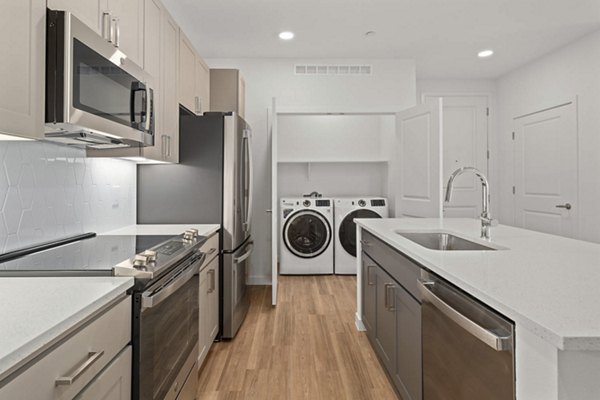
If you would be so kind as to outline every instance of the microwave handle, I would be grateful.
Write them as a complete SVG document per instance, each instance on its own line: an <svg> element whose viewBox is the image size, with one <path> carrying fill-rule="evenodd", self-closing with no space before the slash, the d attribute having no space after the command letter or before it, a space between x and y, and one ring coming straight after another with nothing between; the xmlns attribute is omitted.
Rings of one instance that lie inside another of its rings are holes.
<svg viewBox="0 0 600 400"><path fill-rule="evenodd" d="M149 88L146 88L146 111L145 132L153 132L154 118L154 96L153 89Z"/></svg>
<svg viewBox="0 0 600 400"><path fill-rule="evenodd" d="M131 126L136 129L138 129L144 121L146 116L147 108L146 87L144 83L140 82L134 82L131 87L130 100L130 114ZM136 112L135 105L136 95L141 92L142 94L142 108L140 111L140 120L139 123L136 119Z"/></svg>

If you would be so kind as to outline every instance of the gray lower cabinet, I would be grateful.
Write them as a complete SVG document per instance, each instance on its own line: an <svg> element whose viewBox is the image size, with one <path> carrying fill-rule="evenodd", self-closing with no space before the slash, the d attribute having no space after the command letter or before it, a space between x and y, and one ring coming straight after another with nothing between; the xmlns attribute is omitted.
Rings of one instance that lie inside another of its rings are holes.
<svg viewBox="0 0 600 400"><path fill-rule="evenodd" d="M413 285L412 280L415 274L412 268L420 268L414 264L410 265L411 270L407 272L391 271L393 269L400 269L407 266L407 258L398 253L398 259L394 262L394 254L389 254L393 249L371 236L368 246L362 254L362 293L363 297L362 312L362 319L367 331L367 335L381 362L403 400L422 400L422 363L421 340L421 303L405 288ZM398 277L408 276L406 283ZM383 252L387 254L385 258L380 257Z"/></svg>

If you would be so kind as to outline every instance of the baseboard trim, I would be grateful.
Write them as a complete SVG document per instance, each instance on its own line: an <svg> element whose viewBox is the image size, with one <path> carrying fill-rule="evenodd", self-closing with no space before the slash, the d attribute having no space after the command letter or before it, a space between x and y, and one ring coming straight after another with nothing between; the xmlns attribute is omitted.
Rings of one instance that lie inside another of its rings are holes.
<svg viewBox="0 0 600 400"><path fill-rule="evenodd" d="M361 318L359 317L358 313L355 313L355 324L358 331L366 331L366 328L363 323Z"/></svg>
<svg viewBox="0 0 600 400"><path fill-rule="evenodd" d="M269 276L260 275L256 276L248 276L247 279L247 285L266 285L271 286L271 277Z"/></svg>

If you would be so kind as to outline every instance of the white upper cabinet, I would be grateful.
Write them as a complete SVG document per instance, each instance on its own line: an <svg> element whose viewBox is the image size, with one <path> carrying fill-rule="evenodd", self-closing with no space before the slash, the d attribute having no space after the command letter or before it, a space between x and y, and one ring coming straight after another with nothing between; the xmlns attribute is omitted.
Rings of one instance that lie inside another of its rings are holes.
<svg viewBox="0 0 600 400"><path fill-rule="evenodd" d="M196 57L194 48L184 33L180 31L179 42L179 103L192 112L196 112L196 90L195 86L196 74Z"/></svg>
<svg viewBox="0 0 600 400"><path fill-rule="evenodd" d="M102 35L102 16L104 12L108 10L108 0L79 0L75 1L71 0L47 0L47 7L53 10L62 10L71 12L80 20L99 34Z"/></svg>
<svg viewBox="0 0 600 400"><path fill-rule="evenodd" d="M31 138L42 138L44 133L44 107L45 97L44 93L45 69L46 0L0 0L1 7L0 20L2 59L0 66L0 132L8 134Z"/></svg>
<svg viewBox="0 0 600 400"><path fill-rule="evenodd" d="M180 31L179 58L179 100L180 104L195 114L200 114L209 110L210 94L210 70L208 66L200 56L184 33Z"/></svg>
<svg viewBox="0 0 600 400"><path fill-rule="evenodd" d="M210 99L212 111L227 112L236 112L243 118L245 114L245 82L239 70L235 69L212 69L210 72Z"/></svg>
<svg viewBox="0 0 600 400"><path fill-rule="evenodd" d="M200 114L210 110L210 69L201 57L197 56L196 59L196 77L195 79L196 87L195 113Z"/></svg>
<svg viewBox="0 0 600 400"><path fill-rule="evenodd" d="M112 22L112 29L113 33L111 41L125 53L129 59L143 67L144 55L144 0L108 0L108 6L107 10L110 14Z"/></svg>
<svg viewBox="0 0 600 400"><path fill-rule="evenodd" d="M155 142L154 146L143 148L143 156L148 159L175 163L179 162L179 117L177 84L178 60L179 28L166 10L162 7L160 17L160 37L158 41L159 46L150 45L152 49L160 54L159 61L157 90L160 96L155 97L155 105L157 112ZM145 0L149 3L155 3L155 0Z"/></svg>
<svg viewBox="0 0 600 400"><path fill-rule="evenodd" d="M71 12L84 23L118 47L126 54L128 58L137 64L143 67L144 57L144 0L48 0L48 8L55 10L62 10Z"/></svg>

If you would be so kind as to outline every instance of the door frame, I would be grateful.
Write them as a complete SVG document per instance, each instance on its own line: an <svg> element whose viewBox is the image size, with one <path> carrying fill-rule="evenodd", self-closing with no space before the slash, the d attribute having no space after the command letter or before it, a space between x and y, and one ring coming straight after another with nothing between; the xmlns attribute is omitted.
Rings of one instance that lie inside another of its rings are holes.
<svg viewBox="0 0 600 400"><path fill-rule="evenodd" d="M496 189L490 191L490 195L491 199L490 204L492 215L499 215L500 210L499 206L494 206L499 204L500 194L500 188L499 179L496 179L496 174L497 164L495 154L495 149L497 148L494 144L496 121L494 112L495 106L495 98L491 92L475 92L443 91L429 91L421 93L420 99L421 103L425 103L425 98L430 97L485 97L487 101L488 114L486 134L487 146L487 170L486 175L492 187Z"/></svg>
<svg viewBox="0 0 600 400"><path fill-rule="evenodd" d="M546 106L537 110L520 114L511 118L511 133L515 134L515 121L519 119L527 117L540 113L556 109L570 105L574 107L576 158L576 194L577 198L574 204L578 211L574 223L572 239L578 239L582 236L580 230L582 214L579 212L581 200L581 187L580 182L581 178L580 169L581 152L580 141L579 114L579 107L578 96L577 95L564 99L564 101L555 102L555 106ZM516 153L516 141L513 136L511 140L512 158L512 187L515 188L517 182ZM516 225L517 217L517 206L516 197L513 191L512 211L513 219L513 225Z"/></svg>

